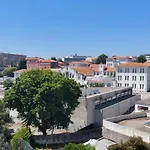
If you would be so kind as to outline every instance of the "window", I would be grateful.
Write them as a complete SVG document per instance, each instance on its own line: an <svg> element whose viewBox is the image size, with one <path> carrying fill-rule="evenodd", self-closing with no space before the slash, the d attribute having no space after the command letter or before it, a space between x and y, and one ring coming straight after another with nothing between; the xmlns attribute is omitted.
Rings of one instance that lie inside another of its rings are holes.
<svg viewBox="0 0 150 150"><path fill-rule="evenodd" d="M122 73L122 68L118 68L118 73Z"/></svg>
<svg viewBox="0 0 150 150"><path fill-rule="evenodd" d="M122 80L122 76L118 76L118 80Z"/></svg>
<svg viewBox="0 0 150 150"><path fill-rule="evenodd" d="M140 81L144 81L144 76L140 76Z"/></svg>
<svg viewBox="0 0 150 150"><path fill-rule="evenodd" d="M140 89L144 89L144 84L140 84Z"/></svg>
<svg viewBox="0 0 150 150"><path fill-rule="evenodd" d="M132 76L132 81L134 81L134 76Z"/></svg>
<svg viewBox="0 0 150 150"><path fill-rule="evenodd" d="M132 84L132 86L135 90L136 88L136 84Z"/></svg>
<svg viewBox="0 0 150 150"><path fill-rule="evenodd" d="M136 68L133 68L132 71L132 73L136 73Z"/></svg>
<svg viewBox="0 0 150 150"><path fill-rule="evenodd" d="M144 73L144 68L140 68L140 73Z"/></svg>
<svg viewBox="0 0 150 150"><path fill-rule="evenodd" d="M125 80L129 80L129 76L125 76Z"/></svg>

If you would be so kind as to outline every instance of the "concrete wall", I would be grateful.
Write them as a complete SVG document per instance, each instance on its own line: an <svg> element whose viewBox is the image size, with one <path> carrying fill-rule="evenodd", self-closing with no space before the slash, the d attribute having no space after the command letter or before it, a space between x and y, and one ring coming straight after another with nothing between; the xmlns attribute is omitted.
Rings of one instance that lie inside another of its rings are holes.
<svg viewBox="0 0 150 150"><path fill-rule="evenodd" d="M123 140L125 140L125 137L130 136L138 136L142 137L144 141L150 143L150 133L148 133L138 130L134 128L129 127L117 124L118 123L113 123L116 121L121 121L125 119L131 119L136 118L136 116L137 115L137 117L144 117L147 114L145 113L139 113L139 114L130 115L118 116L116 120L116 118L111 118L111 120L109 119L103 120L103 135L104 137L112 140L116 142L118 142L118 139ZM112 123L111 121L113 121Z"/></svg>
<svg viewBox="0 0 150 150"><path fill-rule="evenodd" d="M123 101L117 103L113 105L112 105L100 110L95 110L95 123L96 123L102 126L103 119L112 117L119 116L125 113L132 107L135 105L136 101L140 99L140 97L141 96L137 95L135 96L134 96Z"/></svg>

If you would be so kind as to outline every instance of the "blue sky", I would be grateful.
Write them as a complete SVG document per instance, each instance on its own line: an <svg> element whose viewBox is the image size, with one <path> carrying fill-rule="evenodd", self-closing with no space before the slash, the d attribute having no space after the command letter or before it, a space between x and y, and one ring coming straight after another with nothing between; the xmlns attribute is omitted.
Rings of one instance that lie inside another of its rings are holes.
<svg viewBox="0 0 150 150"><path fill-rule="evenodd" d="M39 56L49 58L52 56L60 57L74 54L76 53L80 55L93 55L95 56L105 52L108 55L139 55L145 53L150 53L150 0L80 0L0 0L0 51L14 53L25 54L29 56Z"/></svg>

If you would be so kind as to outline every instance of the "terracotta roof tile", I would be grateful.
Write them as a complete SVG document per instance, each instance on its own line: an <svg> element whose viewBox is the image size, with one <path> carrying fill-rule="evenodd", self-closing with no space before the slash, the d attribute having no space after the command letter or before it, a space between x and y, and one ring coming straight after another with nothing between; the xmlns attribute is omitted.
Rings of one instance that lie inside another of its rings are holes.
<svg viewBox="0 0 150 150"><path fill-rule="evenodd" d="M116 69L112 67L108 66L105 66L106 69L105 72L116 72Z"/></svg>
<svg viewBox="0 0 150 150"><path fill-rule="evenodd" d="M71 68L80 74L86 75L87 76L91 76L93 73L92 69L88 67L80 67L76 68Z"/></svg>
<svg viewBox="0 0 150 150"><path fill-rule="evenodd" d="M84 61L75 61L68 63L71 64L88 64L86 65L91 64L87 61L83 60Z"/></svg>
<svg viewBox="0 0 150 150"><path fill-rule="evenodd" d="M99 64L90 64L90 67L93 71L98 72L99 72Z"/></svg>
<svg viewBox="0 0 150 150"><path fill-rule="evenodd" d="M124 68L129 67L150 67L150 64L148 63L138 63L132 62L134 63L124 63L119 65L118 67L120 68L121 67L126 67Z"/></svg>

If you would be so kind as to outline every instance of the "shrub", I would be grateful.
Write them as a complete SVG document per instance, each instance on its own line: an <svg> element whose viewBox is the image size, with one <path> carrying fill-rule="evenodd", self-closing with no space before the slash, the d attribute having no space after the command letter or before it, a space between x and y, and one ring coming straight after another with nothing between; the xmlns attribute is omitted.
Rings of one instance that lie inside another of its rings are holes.
<svg viewBox="0 0 150 150"><path fill-rule="evenodd" d="M127 142L122 143L122 142L119 144L117 144L109 146L108 150L149 150L148 145L143 141L141 137L130 137Z"/></svg>
<svg viewBox="0 0 150 150"><path fill-rule="evenodd" d="M32 134L29 129L30 128L25 127L25 128L18 129L14 135L11 141L12 150L17 150L19 148L20 144L20 141L19 143L20 139L22 139L28 142L30 142L30 137L31 139Z"/></svg>
<svg viewBox="0 0 150 150"><path fill-rule="evenodd" d="M64 150L95 150L95 148L89 145L77 144L70 143L66 145L65 144Z"/></svg>

